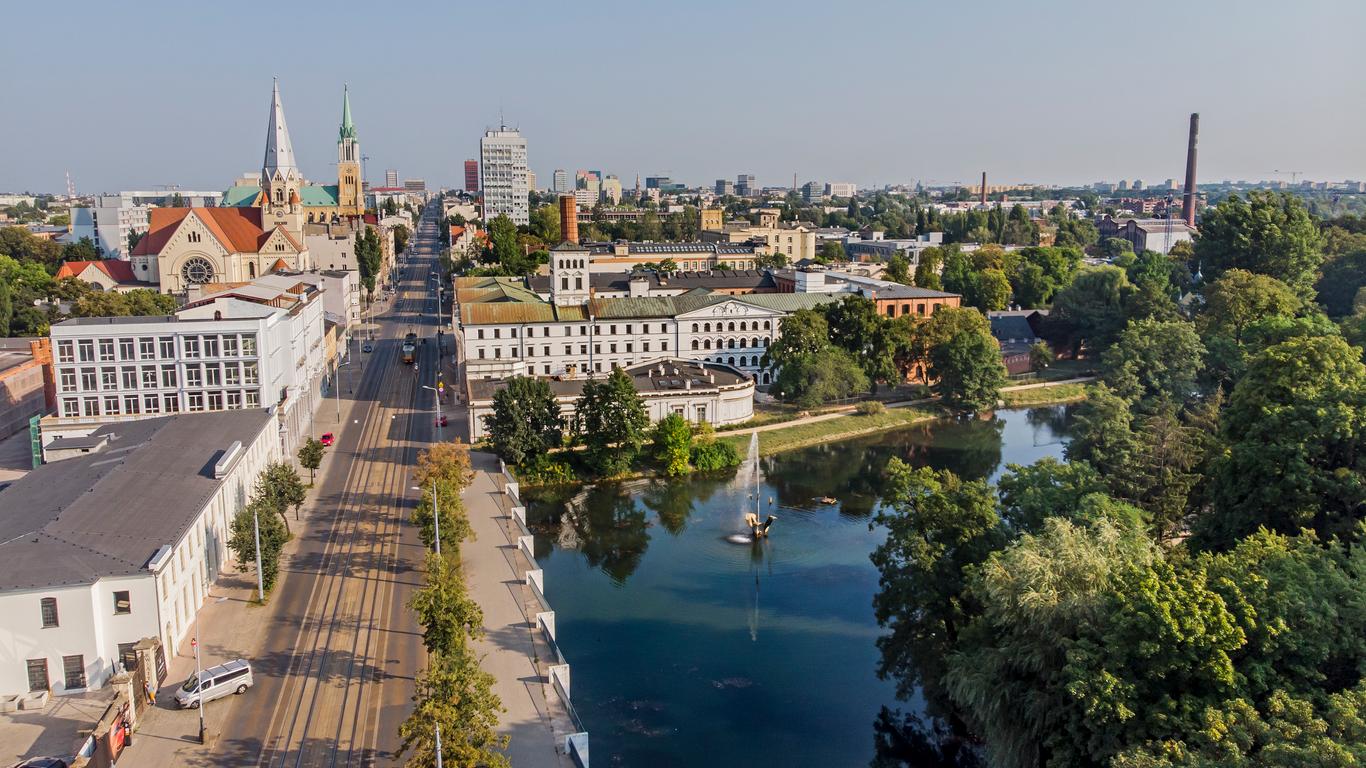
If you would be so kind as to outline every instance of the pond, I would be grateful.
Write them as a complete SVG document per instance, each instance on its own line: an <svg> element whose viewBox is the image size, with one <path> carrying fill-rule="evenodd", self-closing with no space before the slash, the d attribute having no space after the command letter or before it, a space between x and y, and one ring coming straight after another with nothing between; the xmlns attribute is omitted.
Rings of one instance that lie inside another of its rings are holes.
<svg viewBox="0 0 1366 768"><path fill-rule="evenodd" d="M878 626L871 608L879 577L868 557L885 535L869 521L878 506L883 467L891 456L977 478L997 478L1007 462L1025 464L1062 453L1068 417L1063 407L1000 412L993 421L937 422L761 459L760 507L778 518L768 539L757 545L731 543L726 537L742 532L744 511L753 509L753 479L729 476L605 485L527 503L548 598L556 613L557 637L571 666L573 701L590 734L596 766L866 766L875 753L873 724L882 706L896 704L892 682L876 678ZM913 712L917 702L899 703Z"/></svg>

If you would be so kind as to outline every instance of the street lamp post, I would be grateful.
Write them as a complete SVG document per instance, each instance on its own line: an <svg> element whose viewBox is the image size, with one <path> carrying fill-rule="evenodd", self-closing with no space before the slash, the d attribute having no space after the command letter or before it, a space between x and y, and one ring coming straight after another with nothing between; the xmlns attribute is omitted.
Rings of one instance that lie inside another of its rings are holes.
<svg viewBox="0 0 1366 768"><path fill-rule="evenodd" d="M439 531L439 504L437 496L436 478L433 476L432 485L433 507L435 552L439 556L441 553L441 547ZM421 491L420 487L413 486L411 489Z"/></svg>
<svg viewBox="0 0 1366 768"><path fill-rule="evenodd" d="M258 587L258 600L263 603L264 601L262 556L261 551L259 528L259 514L254 506L253 508L253 520L256 568Z"/></svg>
<svg viewBox="0 0 1366 768"><path fill-rule="evenodd" d="M434 396L436 407L436 428L439 432L442 426L441 390L427 385L422 385L423 389L434 391Z"/></svg>
<svg viewBox="0 0 1366 768"><path fill-rule="evenodd" d="M199 648L196 635L192 640L192 647L194 652L196 669L196 683L198 687L198 703L197 707L199 718L199 739L201 744L205 743L206 729L204 711L205 704L204 697L204 687L203 683Z"/></svg>
<svg viewBox="0 0 1366 768"><path fill-rule="evenodd" d="M436 741L436 768L442 768L443 764L442 759L441 732L440 725L438 722L435 727Z"/></svg>

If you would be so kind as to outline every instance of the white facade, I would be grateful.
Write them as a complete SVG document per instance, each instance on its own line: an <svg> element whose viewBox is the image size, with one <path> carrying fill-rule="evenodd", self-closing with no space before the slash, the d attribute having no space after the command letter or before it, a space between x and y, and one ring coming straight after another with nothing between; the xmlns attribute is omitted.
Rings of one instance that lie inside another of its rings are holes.
<svg viewBox="0 0 1366 768"><path fill-rule="evenodd" d="M51 326L58 411L44 426L45 434L60 435L66 428L176 413L264 408L279 404L284 407L288 446L309 435L317 385L326 366L323 322L324 308L321 291L304 294L290 310L238 296L271 293L265 288L248 286L188 304L172 316L98 318L77 318ZM262 280L283 280L274 275Z"/></svg>
<svg viewBox="0 0 1366 768"><path fill-rule="evenodd" d="M783 312L747 304L738 297L672 317L630 318L495 324L462 327L467 376L472 379L504 378L513 375L560 376L610 372L613 366L629 367L664 356L726 364L757 378L763 384L769 383L773 372L763 365L763 356L779 334Z"/></svg>
<svg viewBox="0 0 1366 768"><path fill-rule="evenodd" d="M856 184L844 182L831 182L826 185L826 194L831 197L851 198L855 196L857 191Z"/></svg>
<svg viewBox="0 0 1366 768"><path fill-rule="evenodd" d="M480 142L481 159L480 168L482 189L484 201L484 215L486 222L499 215L505 215L516 224L524 225L529 223L529 209L527 167L527 142L517 130L504 127L499 130L488 130Z"/></svg>
<svg viewBox="0 0 1366 768"><path fill-rule="evenodd" d="M567 170L563 169L557 169L553 171L552 184L552 191L558 193L566 193L571 190L569 174Z"/></svg>
<svg viewBox="0 0 1366 768"><path fill-rule="evenodd" d="M42 689L31 670L45 666L48 690L59 695L103 688L133 644L146 637L159 637L169 655L184 640L222 567L231 557L227 545L232 517L242 508L260 471L281 456L275 420L263 415L251 437L243 434L242 451L209 493L202 505L188 511L188 521L177 520L176 531L118 529L118 515L111 511L109 530L144 538L149 561L133 575L101 576L88 583L70 583L0 590L0 697ZM47 466L33 473L33 480L41 482ZM218 452L204 447L206 462ZM51 466L60 472L65 461ZM179 498L170 503L192 501Z"/></svg>

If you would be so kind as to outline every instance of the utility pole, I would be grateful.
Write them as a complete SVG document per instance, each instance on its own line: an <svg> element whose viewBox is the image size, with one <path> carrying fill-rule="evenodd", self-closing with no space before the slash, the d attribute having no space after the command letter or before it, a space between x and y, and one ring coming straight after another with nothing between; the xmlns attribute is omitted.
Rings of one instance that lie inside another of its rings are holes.
<svg viewBox="0 0 1366 768"><path fill-rule="evenodd" d="M202 745L206 740L206 728L204 710L205 705L204 694L204 682L202 678L202 674L199 648L196 635L192 640L192 647L194 652L196 669L196 678L198 689L198 697L197 707L199 718L199 740ZM198 621L196 618L196 626Z"/></svg>

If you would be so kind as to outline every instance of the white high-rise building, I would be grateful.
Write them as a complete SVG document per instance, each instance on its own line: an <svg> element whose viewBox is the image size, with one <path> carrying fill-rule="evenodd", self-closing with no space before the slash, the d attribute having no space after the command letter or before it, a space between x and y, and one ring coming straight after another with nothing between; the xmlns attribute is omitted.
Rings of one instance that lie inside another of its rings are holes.
<svg viewBox="0 0 1366 768"><path fill-rule="evenodd" d="M221 192L165 190L161 191L127 191L111 195L97 195L92 206L71 208L72 241L88 238L94 243L101 257L127 260L130 249L127 243L131 233L144 234L149 230L149 211L151 207L185 206L196 207L213 207L220 204L223 196Z"/></svg>
<svg viewBox="0 0 1366 768"><path fill-rule="evenodd" d="M499 130L488 130L480 142L481 158L480 171L484 205L484 215L486 222L499 215L505 215L515 223L521 225L529 224L528 176L527 171L527 143L518 130L501 126Z"/></svg>
<svg viewBox="0 0 1366 768"><path fill-rule="evenodd" d="M570 179L567 170L563 169L556 169L553 173L553 191L557 193L567 193L571 191Z"/></svg>

